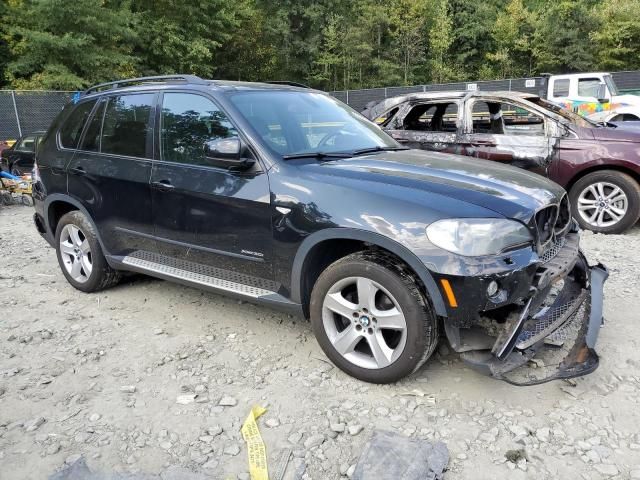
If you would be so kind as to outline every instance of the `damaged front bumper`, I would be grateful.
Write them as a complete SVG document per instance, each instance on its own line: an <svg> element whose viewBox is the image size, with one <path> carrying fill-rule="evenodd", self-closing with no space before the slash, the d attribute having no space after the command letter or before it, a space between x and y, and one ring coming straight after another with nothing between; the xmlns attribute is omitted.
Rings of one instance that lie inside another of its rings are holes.
<svg viewBox="0 0 640 480"><path fill-rule="evenodd" d="M555 254L553 258L542 263L536 270L530 285L529 293L516 304L508 305L494 311L480 312L478 321L465 328L456 328L445 319L445 329L454 350L460 352L462 359L477 371L516 385L534 385L557 379L577 377L593 372L600 362L594 348L603 320L603 287L608 275L607 268L600 264L590 267L578 247L578 235L574 234Z"/></svg>

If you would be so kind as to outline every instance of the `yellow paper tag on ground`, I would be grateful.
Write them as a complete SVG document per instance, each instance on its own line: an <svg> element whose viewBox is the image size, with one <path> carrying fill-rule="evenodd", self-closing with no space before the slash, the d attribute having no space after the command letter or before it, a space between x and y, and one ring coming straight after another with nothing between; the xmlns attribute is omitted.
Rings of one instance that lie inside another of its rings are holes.
<svg viewBox="0 0 640 480"><path fill-rule="evenodd" d="M266 453L266 449L257 425L256 419L266 412L265 408L258 406L254 406L244 423L241 429L242 435L247 445L248 452L249 468L251 480L269 480Z"/></svg>

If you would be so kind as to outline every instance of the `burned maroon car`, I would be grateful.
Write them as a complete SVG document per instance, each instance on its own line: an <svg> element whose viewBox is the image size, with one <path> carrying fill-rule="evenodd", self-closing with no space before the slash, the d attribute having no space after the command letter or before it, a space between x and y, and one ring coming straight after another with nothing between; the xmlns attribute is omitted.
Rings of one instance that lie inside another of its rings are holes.
<svg viewBox="0 0 640 480"><path fill-rule="evenodd" d="M413 148L453 153L501 162L524 168L549 177L568 191L573 215L583 228L603 233L621 233L635 224L640 216L640 133L597 124L534 95L515 92L439 92L435 93L418 93L387 99L365 110L363 114L380 125L398 141Z"/></svg>

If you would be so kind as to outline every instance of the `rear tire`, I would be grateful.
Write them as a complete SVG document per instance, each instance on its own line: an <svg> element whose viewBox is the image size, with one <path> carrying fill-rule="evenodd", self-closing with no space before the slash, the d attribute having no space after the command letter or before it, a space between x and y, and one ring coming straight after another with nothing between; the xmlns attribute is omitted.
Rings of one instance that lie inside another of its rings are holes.
<svg viewBox="0 0 640 480"><path fill-rule="evenodd" d="M312 326L319 345L336 366L353 377L371 383L389 383L397 381L419 369L433 353L438 341L438 321L428 301L421 292L412 273L405 267L383 255L369 252L359 252L340 259L325 269L315 283L311 296L310 309Z"/></svg>
<svg viewBox="0 0 640 480"><path fill-rule="evenodd" d="M601 170L586 175L578 180L571 189L570 198L573 215L583 229L606 234L620 234L634 226L640 217L640 187L637 181L628 174L613 170Z"/></svg>
<svg viewBox="0 0 640 480"><path fill-rule="evenodd" d="M89 293L105 289L118 283L121 274L109 266L104 256L95 231L92 224L81 211L72 211L62 216L57 225L55 237L57 257L62 272L69 283L76 289Z"/></svg>

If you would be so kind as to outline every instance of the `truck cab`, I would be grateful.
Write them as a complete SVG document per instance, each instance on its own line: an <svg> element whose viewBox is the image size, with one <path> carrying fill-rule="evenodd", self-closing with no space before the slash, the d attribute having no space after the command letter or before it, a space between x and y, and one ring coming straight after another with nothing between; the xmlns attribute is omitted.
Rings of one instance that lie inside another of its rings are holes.
<svg viewBox="0 0 640 480"><path fill-rule="evenodd" d="M566 108L582 115L587 116L598 112L612 110L622 107L629 106L640 107L640 97L635 95L621 95L610 73L600 72L586 73L548 76L547 87L547 98L552 101L561 105Z"/></svg>

